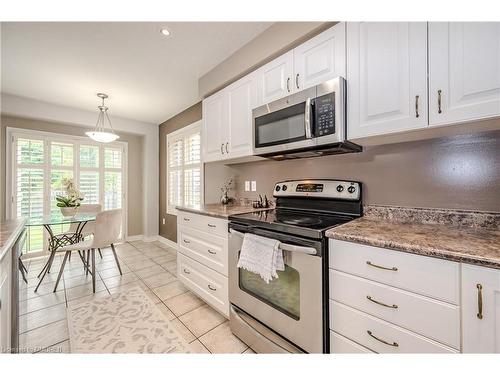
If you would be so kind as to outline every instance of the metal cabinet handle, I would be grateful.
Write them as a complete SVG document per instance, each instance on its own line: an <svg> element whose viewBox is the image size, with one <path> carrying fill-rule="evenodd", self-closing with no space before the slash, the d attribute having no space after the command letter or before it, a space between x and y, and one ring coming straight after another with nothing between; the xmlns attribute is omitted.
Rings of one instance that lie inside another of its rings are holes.
<svg viewBox="0 0 500 375"><path fill-rule="evenodd" d="M209 284L208 283L208 288L213 291L214 291L218 290L212 286Z"/></svg>
<svg viewBox="0 0 500 375"><path fill-rule="evenodd" d="M183 242L187 244L191 244L189 243L191 242L185 239L183 239Z"/></svg>
<svg viewBox="0 0 500 375"><path fill-rule="evenodd" d="M208 227L214 228L217 226L212 224L208 224L207 223Z"/></svg>
<svg viewBox="0 0 500 375"><path fill-rule="evenodd" d="M438 91L438 113L440 114L442 113L441 104L442 91L440 88Z"/></svg>
<svg viewBox="0 0 500 375"><path fill-rule="evenodd" d="M290 92L290 77L288 77L286 83L287 92Z"/></svg>
<svg viewBox="0 0 500 375"><path fill-rule="evenodd" d="M218 253L209 249L207 250L208 252L209 253L214 255Z"/></svg>
<svg viewBox="0 0 500 375"><path fill-rule="evenodd" d="M190 219L189 218L185 218L182 220L186 221L190 221Z"/></svg>
<svg viewBox="0 0 500 375"><path fill-rule="evenodd" d="M184 268L183 271L185 274L190 274L190 270L189 272L188 270Z"/></svg>
<svg viewBox="0 0 500 375"><path fill-rule="evenodd" d="M226 154L229 153L228 148L228 143L227 141L225 146Z"/></svg>
<svg viewBox="0 0 500 375"><path fill-rule="evenodd" d="M224 149L223 151L224 143L222 143L221 146L220 151L221 149L221 154L224 155Z"/></svg>
<svg viewBox="0 0 500 375"><path fill-rule="evenodd" d="M397 347L399 346L397 342L393 342L392 344L384 340L379 338L374 335L373 334L370 330L367 330L367 334L371 337L384 344L389 345L387 346Z"/></svg>
<svg viewBox="0 0 500 375"><path fill-rule="evenodd" d="M366 261L366 264L373 267L385 270L394 271L398 271L398 269L397 267L393 267L391 268L378 265L374 264L370 261Z"/></svg>
<svg viewBox="0 0 500 375"><path fill-rule="evenodd" d="M386 304L382 302L380 302L372 298L371 296L367 295L366 298L370 301L382 306L390 308L397 309L398 307L398 306L394 304L390 305Z"/></svg>
<svg viewBox="0 0 500 375"><path fill-rule="evenodd" d="M295 81L297 89L299 89L299 72L298 74L297 72Z"/></svg>
<svg viewBox="0 0 500 375"><path fill-rule="evenodd" d="M416 95L415 100L415 108L416 118L420 117L419 116L419 95Z"/></svg>
<svg viewBox="0 0 500 375"><path fill-rule="evenodd" d="M479 319L483 319L483 310L482 291L482 286L481 284L477 284L476 286L478 291L478 297L477 295L478 301L478 309L477 318Z"/></svg>

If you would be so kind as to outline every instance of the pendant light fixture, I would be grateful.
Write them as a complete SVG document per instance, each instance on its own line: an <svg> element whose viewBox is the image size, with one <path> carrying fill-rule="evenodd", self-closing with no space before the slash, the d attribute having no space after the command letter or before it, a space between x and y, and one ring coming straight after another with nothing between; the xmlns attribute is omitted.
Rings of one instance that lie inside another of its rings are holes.
<svg viewBox="0 0 500 375"><path fill-rule="evenodd" d="M95 141L103 143L108 143L116 140L120 137L115 134L109 117L107 112L108 108L104 105L104 101L109 95L102 93L98 93L97 96L102 99L102 105L98 106L99 112L97 122L95 127L93 131L86 132L85 134L89 137ZM106 131L105 127L105 123L106 119L109 125L109 131Z"/></svg>

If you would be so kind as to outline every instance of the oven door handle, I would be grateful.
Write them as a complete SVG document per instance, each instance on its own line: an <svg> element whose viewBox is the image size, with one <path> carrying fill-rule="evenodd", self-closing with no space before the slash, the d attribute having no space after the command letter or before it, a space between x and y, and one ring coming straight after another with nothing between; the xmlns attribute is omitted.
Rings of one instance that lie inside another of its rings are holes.
<svg viewBox="0 0 500 375"><path fill-rule="evenodd" d="M288 244L280 242L279 248L282 250L287 251L300 253L312 255L317 255L317 251L315 248L311 247L307 247ZM244 238L244 233L242 233L231 228L230 233L234 234L242 238Z"/></svg>

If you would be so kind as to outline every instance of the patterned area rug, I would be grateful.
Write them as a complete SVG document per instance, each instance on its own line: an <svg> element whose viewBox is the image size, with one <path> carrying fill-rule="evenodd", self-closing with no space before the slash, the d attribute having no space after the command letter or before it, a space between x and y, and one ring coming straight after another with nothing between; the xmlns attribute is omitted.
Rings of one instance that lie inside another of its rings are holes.
<svg viewBox="0 0 500 375"><path fill-rule="evenodd" d="M174 328L144 292L141 288L137 287L120 293L73 306L68 309L68 322L71 352L74 353L189 353L189 345Z"/></svg>

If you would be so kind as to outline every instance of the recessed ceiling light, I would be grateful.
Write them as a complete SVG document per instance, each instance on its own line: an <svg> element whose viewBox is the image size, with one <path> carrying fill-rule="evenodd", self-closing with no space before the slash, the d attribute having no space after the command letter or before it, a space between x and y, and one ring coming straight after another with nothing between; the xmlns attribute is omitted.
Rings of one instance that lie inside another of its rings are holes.
<svg viewBox="0 0 500 375"><path fill-rule="evenodd" d="M165 27L160 29L161 34L165 35L163 36L168 36L170 35L170 31L166 28Z"/></svg>

